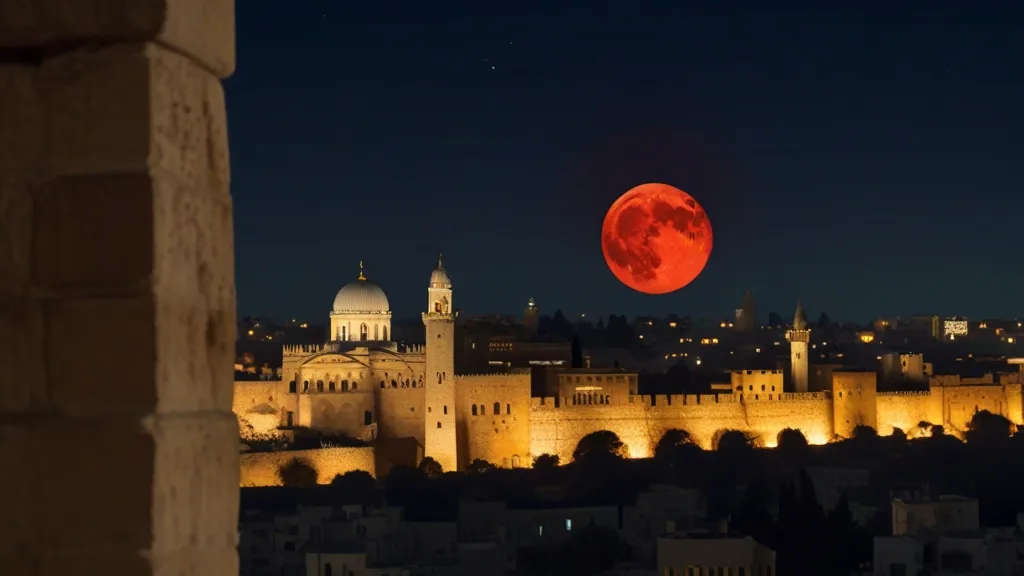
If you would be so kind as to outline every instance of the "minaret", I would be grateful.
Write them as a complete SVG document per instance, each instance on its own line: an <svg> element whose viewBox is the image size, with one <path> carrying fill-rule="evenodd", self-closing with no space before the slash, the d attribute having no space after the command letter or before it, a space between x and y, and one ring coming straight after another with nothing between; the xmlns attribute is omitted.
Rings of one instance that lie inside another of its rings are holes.
<svg viewBox="0 0 1024 576"><path fill-rule="evenodd" d="M524 311L524 326L529 337L536 334L539 322L539 310L535 302L534 298L530 297L528 301L527 305Z"/></svg>
<svg viewBox="0 0 1024 576"><path fill-rule="evenodd" d="M801 302L798 298L792 329L786 332L786 338L790 341L791 359L792 391L797 392L808 392L808 347L810 336L810 329L807 325L806 317Z"/></svg>
<svg viewBox="0 0 1024 576"><path fill-rule="evenodd" d="M437 461L445 471L458 471L455 405L456 400L454 370L454 336L455 316L452 306L452 284L439 256L437 267L431 274L428 290L427 311L421 315L426 329L425 403L427 412L425 418L424 455Z"/></svg>

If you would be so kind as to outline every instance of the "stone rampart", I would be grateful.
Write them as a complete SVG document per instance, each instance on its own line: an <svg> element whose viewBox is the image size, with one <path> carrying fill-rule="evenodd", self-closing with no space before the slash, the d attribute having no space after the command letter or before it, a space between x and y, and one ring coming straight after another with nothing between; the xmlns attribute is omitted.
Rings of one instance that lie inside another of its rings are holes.
<svg viewBox="0 0 1024 576"><path fill-rule="evenodd" d="M308 462L318 471L318 484L328 484L336 475L355 470L362 470L375 475L375 460L373 447L349 448L326 448L307 450L245 453L241 455L241 467L240 486L245 487L277 486L281 484L278 472L281 466L295 458L299 458Z"/></svg>

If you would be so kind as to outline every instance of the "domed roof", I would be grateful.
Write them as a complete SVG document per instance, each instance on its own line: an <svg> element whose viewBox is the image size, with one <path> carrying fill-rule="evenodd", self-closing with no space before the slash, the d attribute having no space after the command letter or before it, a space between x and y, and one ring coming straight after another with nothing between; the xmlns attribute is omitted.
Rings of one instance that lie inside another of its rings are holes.
<svg viewBox="0 0 1024 576"><path fill-rule="evenodd" d="M360 262L360 273L358 279L341 288L337 294L333 304L333 311L338 312L371 313L386 313L390 312L389 302L383 290L377 285L367 280L362 271L362 262Z"/></svg>
<svg viewBox="0 0 1024 576"><path fill-rule="evenodd" d="M430 288L451 288L451 280L444 268L443 268L441 256L439 256L438 264L437 268L432 271L430 279Z"/></svg>

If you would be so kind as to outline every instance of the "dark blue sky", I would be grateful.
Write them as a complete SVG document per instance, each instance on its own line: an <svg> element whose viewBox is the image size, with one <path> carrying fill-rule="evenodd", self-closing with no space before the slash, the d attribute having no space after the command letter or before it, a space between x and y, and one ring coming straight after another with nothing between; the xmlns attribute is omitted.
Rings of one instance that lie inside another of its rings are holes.
<svg viewBox="0 0 1024 576"><path fill-rule="evenodd" d="M530 295L548 312L689 314L715 317L730 314L746 289L754 292L763 322L769 309L789 315L800 296L812 316L825 309L834 319L865 320L875 315L920 314L1019 315L1024 271L1020 258L1024 140L1024 2L914 2L920 9L892 10L893 2L666 2L571 0L537 4L474 0L442 3L302 1L298 2L238 2L238 71L226 84L230 123L239 313L325 320L336 290L356 277L361 258L370 278L387 290L395 316L414 316L424 307L427 280L440 250L455 284L456 306L468 313L520 311ZM706 209L714 227L716 245L702 277L676 294L640 295L619 284L603 263L599 232L604 212L619 194L645 181L664 181L690 192Z"/></svg>

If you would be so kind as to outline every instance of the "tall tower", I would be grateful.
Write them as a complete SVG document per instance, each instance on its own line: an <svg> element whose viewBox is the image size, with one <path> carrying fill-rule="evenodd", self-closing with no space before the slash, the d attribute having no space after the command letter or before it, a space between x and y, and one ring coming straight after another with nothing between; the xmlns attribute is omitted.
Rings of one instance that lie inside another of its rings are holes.
<svg viewBox="0 0 1024 576"><path fill-rule="evenodd" d="M527 305L524 311L524 327L528 336L532 336L536 334L539 322L539 310L535 302L534 298L530 297L528 301Z"/></svg>
<svg viewBox="0 0 1024 576"><path fill-rule="evenodd" d="M790 343L791 355L791 369L793 388L793 392L808 392L808 347L810 336L810 329L807 324L806 316L801 302L798 298L792 329L786 332L786 336Z"/></svg>
<svg viewBox="0 0 1024 576"><path fill-rule="evenodd" d="M756 321L756 305L751 291L746 291L743 297L741 308L736 309L735 313L736 319L736 327L739 331L748 333L755 331L757 326Z"/></svg>
<svg viewBox="0 0 1024 576"><path fill-rule="evenodd" d="M455 410L454 343L455 315L452 306L452 284L439 256L437 267L431 274L428 290L427 311L422 314L426 332L425 401L427 413L425 417L424 453L439 463L445 471L457 471L457 446Z"/></svg>

